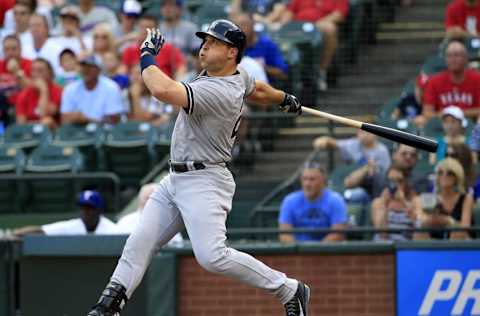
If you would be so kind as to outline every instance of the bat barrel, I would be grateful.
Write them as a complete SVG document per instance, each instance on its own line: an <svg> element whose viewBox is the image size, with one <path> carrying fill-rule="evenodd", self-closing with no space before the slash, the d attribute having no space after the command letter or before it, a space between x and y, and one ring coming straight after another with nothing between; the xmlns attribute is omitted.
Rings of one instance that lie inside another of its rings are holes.
<svg viewBox="0 0 480 316"><path fill-rule="evenodd" d="M436 152L438 147L438 143L437 142L427 138L408 133L398 130L377 125L366 123L362 123L361 129L379 136L390 140L420 149L425 150L431 152Z"/></svg>

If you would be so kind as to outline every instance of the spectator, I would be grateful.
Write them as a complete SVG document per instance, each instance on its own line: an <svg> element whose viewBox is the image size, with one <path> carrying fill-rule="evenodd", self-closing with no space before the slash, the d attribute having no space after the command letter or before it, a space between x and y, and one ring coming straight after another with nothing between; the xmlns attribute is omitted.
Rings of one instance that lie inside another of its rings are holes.
<svg viewBox="0 0 480 316"><path fill-rule="evenodd" d="M477 163L477 159L470 149L469 146L463 143L453 143L448 145L446 149L445 158L449 157L458 160L462 166L465 174L465 180L466 186L469 190L475 187L476 178L475 165ZM478 192L474 192L475 198L477 197Z"/></svg>
<svg viewBox="0 0 480 316"><path fill-rule="evenodd" d="M378 141L376 136L365 131L359 130L356 137L342 140L336 140L331 137L320 137L314 140L314 148L318 150L328 148L339 150L343 161L349 163L353 163L359 167L346 177L344 181L345 187L350 189L355 188L362 188L364 192L358 191L358 196L352 197L352 201L366 202L372 198L378 196L383 189L384 179L387 170L390 166L391 162L390 156L388 150L385 145Z"/></svg>
<svg viewBox="0 0 480 316"><path fill-rule="evenodd" d="M232 0L230 7L230 15L233 16L244 13L255 14L259 16L259 19L263 19L263 15L269 14L271 12L275 10L276 6L281 5L285 7L284 3L288 1L282 0Z"/></svg>
<svg viewBox="0 0 480 316"><path fill-rule="evenodd" d="M346 19L349 8L348 0L324 0L320 1L314 0L292 0L283 14L278 17L278 22L282 25L294 20L314 23L318 29L323 33L324 45L320 62L320 74L318 84L319 88L323 91L327 89L327 71L332 61L338 45L338 25Z"/></svg>
<svg viewBox="0 0 480 316"><path fill-rule="evenodd" d="M446 36L451 39L455 39L478 36L480 29L480 2L477 0L456 0L447 5L445 22L446 30Z"/></svg>
<svg viewBox="0 0 480 316"><path fill-rule="evenodd" d="M116 45L119 49L120 53L121 52L130 45L135 43L137 39L137 31L138 33L137 23L142 11L142 6L138 1L134 0L125 0L122 6L122 9L120 17L120 25L113 32L116 39Z"/></svg>
<svg viewBox="0 0 480 316"><path fill-rule="evenodd" d="M195 79L200 73L203 70L200 63L199 58L199 48L192 50L189 57L191 64L190 71L183 76L182 81L187 82L189 82Z"/></svg>
<svg viewBox="0 0 480 316"><path fill-rule="evenodd" d="M447 148L449 144L460 143L468 143L467 139L465 135L465 129L468 123L464 115L463 111L459 108L455 106L449 106L444 108L442 112L442 123L444 134L443 136L437 139L439 145L438 146L436 154L430 154L430 160L431 164L435 164L435 163L444 159L447 152Z"/></svg>
<svg viewBox="0 0 480 316"><path fill-rule="evenodd" d="M102 69L104 68L104 64L105 54L110 53L116 54L116 50L115 41L109 25L102 23L96 25L93 31L93 43L92 52L99 57L102 62Z"/></svg>
<svg viewBox="0 0 480 316"><path fill-rule="evenodd" d="M157 185L154 183L150 183L142 186L138 196L138 206L137 210L131 213L124 216L117 222L117 226L120 233L131 234L138 224L141 219L142 211L148 200L150 196L154 191ZM183 238L181 234L177 233L166 245L179 245L183 243Z"/></svg>
<svg viewBox="0 0 480 316"><path fill-rule="evenodd" d="M117 83L121 90L127 89L129 86L129 78L126 74L120 73L121 62L120 61L120 56L116 52L111 51L104 53L103 57L104 69L106 75L111 79Z"/></svg>
<svg viewBox="0 0 480 316"><path fill-rule="evenodd" d="M247 44L245 52L245 56L248 56L257 60L262 64L269 78L286 79L288 67L277 44L266 34L257 34L254 30L254 22L251 15L243 13L235 16L233 20L243 30L246 35L247 40Z"/></svg>
<svg viewBox="0 0 480 316"><path fill-rule="evenodd" d="M123 103L120 90L117 84L110 79L100 75L101 71L99 58L94 55L88 55L80 61L80 65L82 80L75 81L66 87L62 96L61 113L61 119L62 123L71 123L86 124L92 122L100 122L113 124L118 122L122 113L124 112Z"/></svg>
<svg viewBox="0 0 480 316"><path fill-rule="evenodd" d="M59 121L59 111L61 100L62 88L53 82L54 76L54 72L52 67L48 61L42 58L38 58L32 62L31 77L31 84L27 87L19 94L16 106L16 118L17 124L23 124L33 122L39 122L51 128L57 128Z"/></svg>
<svg viewBox="0 0 480 316"><path fill-rule="evenodd" d="M267 75L263 67L260 63L259 61L248 56L244 56L239 64L248 74L254 78L264 82L269 82Z"/></svg>
<svg viewBox="0 0 480 316"><path fill-rule="evenodd" d="M30 31L32 35L32 44L25 47L22 46L22 55L31 60L38 58L46 59L50 64L56 73L60 70L59 59L59 55L61 51L61 47L53 40L49 36L49 25L44 15L33 14L30 19Z"/></svg>
<svg viewBox="0 0 480 316"><path fill-rule="evenodd" d="M420 198L416 194L410 187L408 181L407 176L403 170L396 166L391 166L387 173L387 186L379 197L373 200L371 209L373 226L380 229L385 228L394 228L398 229L405 228L415 228L416 220L422 215L422 206ZM413 239L413 234L409 232L401 233L384 233L376 234L375 239L381 239L399 241Z"/></svg>
<svg viewBox="0 0 480 316"><path fill-rule="evenodd" d="M12 34L16 35L19 39L21 43L21 48L31 45L32 41L32 36L29 30L29 21L31 16L35 10L35 6L32 6L31 1L25 0L18 0L13 8L13 12L15 20L15 27L13 30L3 29L0 34L0 38L2 38L2 43L6 36ZM6 56L0 56L1 58Z"/></svg>
<svg viewBox="0 0 480 316"><path fill-rule="evenodd" d="M392 120L406 119L411 121L416 122L418 116L422 115L422 101L425 87L429 79L429 76L422 72L417 76L415 84L414 93L402 93L400 103L397 107L392 114Z"/></svg>
<svg viewBox="0 0 480 316"><path fill-rule="evenodd" d="M183 0L161 0L161 9L162 21L160 24L160 29L165 38L165 41L172 44L179 49L185 54L187 54L194 49L199 47L201 43L199 38L195 34L198 30L197 26L193 23L182 19Z"/></svg>
<svg viewBox="0 0 480 316"><path fill-rule="evenodd" d="M85 37L82 33L80 29L80 13L78 8L74 6L66 6L60 10L60 31L59 36L53 38L54 41L60 46L62 50L67 48L73 51L77 55L83 52L90 50L92 46L92 42L90 37Z"/></svg>
<svg viewBox="0 0 480 316"><path fill-rule="evenodd" d="M428 175L413 172L418 160L418 155L417 150L413 147L408 146L403 144L399 144L396 148L392 156L393 165L400 169L404 173L406 177L409 182L410 187L417 193L428 192L432 186L429 179L428 180Z"/></svg>
<svg viewBox="0 0 480 316"><path fill-rule="evenodd" d="M67 48L60 53L60 70L56 77L56 82L63 87L72 82L80 79L79 70L79 65L77 57L73 51Z"/></svg>
<svg viewBox="0 0 480 316"><path fill-rule="evenodd" d="M460 41L453 41L448 44L446 51L446 58L447 70L434 75L429 80L425 88L423 103L423 119L418 122L422 125L431 118L440 114L442 110L448 106L453 105L462 109L467 117L477 119L480 113L480 73L472 69L467 69L468 58L465 46Z"/></svg>
<svg viewBox="0 0 480 316"><path fill-rule="evenodd" d="M95 0L78 0L79 5L78 5L80 21L80 29L83 34L87 34L91 33L96 25L101 23L105 23L113 29L118 29L118 21L116 16L114 12L110 9L106 7L100 6L95 6Z"/></svg>
<svg viewBox="0 0 480 316"><path fill-rule="evenodd" d="M7 98L10 105L15 105L19 91L28 85L31 69L31 60L21 57L21 43L19 39L16 35L7 35L3 40L3 50L5 58L4 60L0 60L0 94L5 96Z"/></svg>
<svg viewBox="0 0 480 316"><path fill-rule="evenodd" d="M50 236L59 235L85 235L89 234L98 235L114 235L119 234L117 225L101 214L104 209L104 204L102 196L96 191L87 190L82 192L79 196L77 203L80 209L80 217L78 218L53 223L40 226L29 226L17 229L13 231L13 234L18 237L30 234L42 234Z"/></svg>
<svg viewBox="0 0 480 316"><path fill-rule="evenodd" d="M0 26L3 27L4 27L4 23L5 13L12 8L15 4L15 0L4 0L0 2Z"/></svg>
<svg viewBox="0 0 480 316"><path fill-rule="evenodd" d="M132 120L148 122L155 126L159 126L169 121L173 110L173 107L162 102L152 96L146 87L142 79L139 65L131 71L131 84L129 89L130 103L130 119Z"/></svg>
<svg viewBox="0 0 480 316"><path fill-rule="evenodd" d="M464 171L461 164L455 159L451 158L446 158L437 165L436 170L436 191L437 189L436 204L431 211L429 209L422 219L422 226L434 229L436 229L430 233L430 237L436 239L464 239L468 238L468 234L464 232L454 232L450 233L441 229L447 227L470 227L473 223L473 194L466 190Z"/></svg>
<svg viewBox="0 0 480 316"><path fill-rule="evenodd" d="M15 2L23 2L32 8L32 14L34 13L39 14L46 17L49 27L53 27L53 22L51 12L51 5L48 4L41 0L18 0ZM14 9L12 8L5 13L4 25L3 29L9 32L15 32L17 20L15 16Z"/></svg>
<svg viewBox="0 0 480 316"><path fill-rule="evenodd" d="M343 199L338 193L331 190L326 187L327 181L327 175L325 170L318 164L312 163L306 166L301 176L302 190L291 193L286 196L282 202L279 218L279 226L281 230L288 230L294 228L323 228L342 229L346 228L347 220L347 210L346 205ZM279 238L282 242L305 241L323 241L323 242L344 240L344 234L338 233L331 233L327 234L317 233L296 233L294 234L281 234Z"/></svg>
<svg viewBox="0 0 480 316"><path fill-rule="evenodd" d="M180 50L171 44L166 42L155 59L159 68L169 76L173 78L182 78L186 72L186 65L184 57ZM137 39L137 43L130 46L125 49L122 56L122 63L125 68L122 72L129 73L132 68L140 63L140 46L147 34L147 28L157 28L157 21L155 17L148 15L143 15L139 21L139 26L140 32Z"/></svg>

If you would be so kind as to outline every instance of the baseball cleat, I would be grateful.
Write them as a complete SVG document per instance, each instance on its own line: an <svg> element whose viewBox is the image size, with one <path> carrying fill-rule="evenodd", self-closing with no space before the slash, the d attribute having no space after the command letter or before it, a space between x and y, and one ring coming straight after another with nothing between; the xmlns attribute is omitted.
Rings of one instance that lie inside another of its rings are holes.
<svg viewBox="0 0 480 316"><path fill-rule="evenodd" d="M125 287L118 283L114 282L110 282L102 293L97 303L93 306L91 310L86 316L120 316L120 312L127 300L126 291Z"/></svg>
<svg viewBox="0 0 480 316"><path fill-rule="evenodd" d="M302 282L299 281L297 290L293 298L288 302L284 305L286 312L286 316L308 316L308 306L310 298L310 288Z"/></svg>

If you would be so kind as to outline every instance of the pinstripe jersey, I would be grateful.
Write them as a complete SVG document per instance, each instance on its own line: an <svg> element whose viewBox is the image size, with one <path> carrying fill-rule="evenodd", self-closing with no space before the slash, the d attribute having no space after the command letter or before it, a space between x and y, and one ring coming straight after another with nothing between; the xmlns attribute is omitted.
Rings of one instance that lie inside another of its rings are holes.
<svg viewBox="0 0 480 316"><path fill-rule="evenodd" d="M219 77L209 77L204 70L199 76L189 83L182 83L186 88L188 100L187 106L182 109L178 114L173 133L171 147L171 160L175 162L183 162L190 161L212 163L227 162L231 160L231 153L240 122L245 98L253 92L255 87L254 79L241 68L239 66L235 75Z"/></svg>

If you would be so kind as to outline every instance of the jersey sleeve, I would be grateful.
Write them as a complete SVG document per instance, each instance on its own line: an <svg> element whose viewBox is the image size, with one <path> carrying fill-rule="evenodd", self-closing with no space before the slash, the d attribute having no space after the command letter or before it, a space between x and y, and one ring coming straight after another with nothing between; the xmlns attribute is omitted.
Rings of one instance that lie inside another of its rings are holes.
<svg viewBox="0 0 480 316"><path fill-rule="evenodd" d="M294 205L293 201L292 196L286 196L284 200L283 200L280 208L279 219L278 218L279 224L285 224L294 225L294 220L293 215Z"/></svg>
<svg viewBox="0 0 480 316"><path fill-rule="evenodd" d="M182 82L187 92L187 105L183 108L188 115L204 115L213 114L220 115L222 110L221 105L227 103L230 99L227 88L219 82L214 79L210 80L201 79L188 83Z"/></svg>

